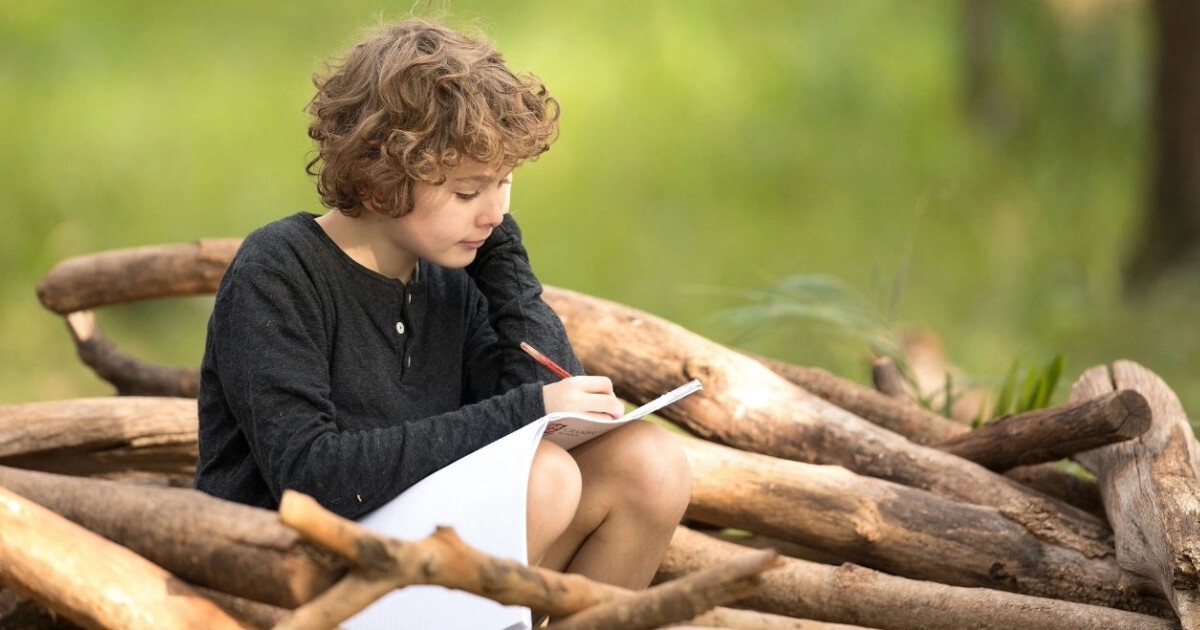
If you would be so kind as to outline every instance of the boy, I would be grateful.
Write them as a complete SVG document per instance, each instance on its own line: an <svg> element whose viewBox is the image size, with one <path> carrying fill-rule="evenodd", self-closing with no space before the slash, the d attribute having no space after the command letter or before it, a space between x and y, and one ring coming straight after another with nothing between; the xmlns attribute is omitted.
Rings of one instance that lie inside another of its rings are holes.
<svg viewBox="0 0 1200 630"><path fill-rule="evenodd" d="M328 213L318 216L301 213L268 225L249 235L222 280L210 322L201 376L198 488L222 498L274 509L286 488L311 494L327 508L352 519L374 510L429 474L549 412L571 411L609 417L624 412L608 378L581 375L543 385L548 373L517 347L526 340L576 375L583 374L558 318L545 303L508 207L513 168L545 151L557 132L558 105L536 78L514 76L491 45L416 18L396 24L358 45L327 77L316 77L309 132L319 152L308 166ZM649 423L635 421L568 452L543 440L532 464L527 508L529 562L632 588L648 585L689 499L690 477L685 457L663 430Z"/></svg>

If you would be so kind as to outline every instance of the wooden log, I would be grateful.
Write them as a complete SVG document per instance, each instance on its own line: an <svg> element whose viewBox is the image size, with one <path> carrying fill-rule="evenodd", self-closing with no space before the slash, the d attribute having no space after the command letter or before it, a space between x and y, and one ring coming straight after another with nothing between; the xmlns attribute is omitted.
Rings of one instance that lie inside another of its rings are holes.
<svg viewBox="0 0 1200 630"><path fill-rule="evenodd" d="M80 626L46 608L40 604L16 592L0 588L0 628L7 630L80 630Z"/></svg>
<svg viewBox="0 0 1200 630"><path fill-rule="evenodd" d="M802 619L741 609L719 608L700 615L684 624L667 626L679 630L689 628L719 628L753 630L868 630L864 627Z"/></svg>
<svg viewBox="0 0 1200 630"><path fill-rule="evenodd" d="M694 530L717 539L752 549L773 549L784 556L825 564L838 565L845 562L846 558L825 549L819 549L790 541L754 533L741 532L737 533L726 533L728 528L712 527L706 527L693 520L689 520L685 525Z"/></svg>
<svg viewBox="0 0 1200 630"><path fill-rule="evenodd" d="M245 599L219 591L199 586L193 585L194 589L200 594L212 601L224 611L244 625L255 630L270 630L287 616L289 610L272 605Z"/></svg>
<svg viewBox="0 0 1200 630"><path fill-rule="evenodd" d="M1144 597L1126 580L1112 558L1094 558L1042 541L992 508L950 501L917 489L853 474L841 467L812 465L744 452L698 440L680 438L693 472L692 496L687 516L709 523L749 530L810 546L819 546L852 562L902 576L960 586L978 586L1151 613L1162 612L1164 603L1156 597Z"/></svg>
<svg viewBox="0 0 1200 630"><path fill-rule="evenodd" d="M12 591L0 589L0 628L7 630L80 630L79 626L34 601ZM198 594L210 600L230 616L245 626L257 630L270 630L288 614L286 609L239 598L228 594L198 586L190 585Z"/></svg>
<svg viewBox="0 0 1200 630"><path fill-rule="evenodd" d="M573 345L588 372L612 375L618 395L632 401L647 400L693 377L704 382L704 390L663 409L659 415L703 437L739 448L803 462L840 465L859 473L927 490L945 498L993 507L1040 538L1096 558L1112 553L1111 532L1103 522L1079 509L1034 492L962 458L913 443L897 434L876 426L793 385L755 361L654 316L624 306L561 289L547 288L543 295L563 320Z"/></svg>
<svg viewBox="0 0 1200 630"><path fill-rule="evenodd" d="M185 244L153 246L117 250L75 257L62 261L43 277L36 288L39 300L48 309L62 315L103 306L154 298L214 293L224 272L240 244L240 239L211 239Z"/></svg>
<svg viewBox="0 0 1200 630"><path fill-rule="evenodd" d="M1156 374L1132 361L1116 361L1110 368L1102 365L1087 370L1073 386L1071 398L1076 401L1097 397L1119 389L1134 389L1145 397L1152 411L1152 426L1138 439L1110 445L1078 455L1076 459L1096 475L1105 506L1115 531L1117 561L1125 569L1155 584L1170 600L1185 629L1200 628L1200 458L1200 447L1177 396Z"/></svg>
<svg viewBox="0 0 1200 630"><path fill-rule="evenodd" d="M67 326L75 345L79 358L101 378L116 387L118 394L125 396L159 396L197 398L199 390L199 370L164 366L145 361L124 353L103 334L91 310L73 312L66 316Z"/></svg>
<svg viewBox="0 0 1200 630"><path fill-rule="evenodd" d="M0 583L33 598L85 628L121 630L162 630L199 628L245 630L243 626L177 578L131 551L104 539L36 504L0 487Z"/></svg>
<svg viewBox="0 0 1200 630"><path fill-rule="evenodd" d="M778 555L772 551L760 550L734 557L727 563L711 566L629 596L592 606L550 626L553 630L604 630L608 628L621 628L627 630L652 630L667 624L690 620L720 604L739 600L751 594L759 583L761 573L779 565Z"/></svg>
<svg viewBox="0 0 1200 630"><path fill-rule="evenodd" d="M81 399L0 406L0 465L79 475L105 474L134 471L155 472L186 477L193 476L198 455L196 401L187 399L130 397Z"/></svg>
<svg viewBox="0 0 1200 630"><path fill-rule="evenodd" d="M1055 464L1046 463L1013 468L1004 472L1004 476L1033 489L1073 505L1107 521L1099 490L1094 480L1082 478L1060 468Z"/></svg>
<svg viewBox="0 0 1200 630"><path fill-rule="evenodd" d="M139 486L91 479L83 479L0 467L0 485L37 503L106 538L128 548L186 580L247 599L292 608L316 596L343 574L346 565L301 539L297 533L279 523L275 512L224 501L190 489Z"/></svg>
<svg viewBox="0 0 1200 630"><path fill-rule="evenodd" d="M793 365L766 357L747 355L757 360L777 374L801 388L888 430L898 433L919 444L934 446L938 443L967 434L971 431L967 426L950 420L938 414L915 405L905 404L864 386L838 377L824 370ZM1102 517L1102 509L1097 510L1099 494L1093 483L1086 483L1052 465L1030 466L1020 472L1007 476L1033 489Z"/></svg>
<svg viewBox="0 0 1200 630"><path fill-rule="evenodd" d="M1131 390L1121 390L1062 406L1035 410L999 418L973 431L938 444L937 448L970 460L996 471L1004 471L1017 466L1056 461L1087 450L1131 439L1145 432L1150 427L1150 409L1143 395Z"/></svg>
<svg viewBox="0 0 1200 630"><path fill-rule="evenodd" d="M970 428L917 405L909 404L862 385L838 377L820 368L797 366L763 356L748 355L780 376L810 393L893 432L897 433L918 444L932 445L969 432Z"/></svg>
<svg viewBox="0 0 1200 630"><path fill-rule="evenodd" d="M904 378L897 365L890 357L877 357L872 364L872 380L876 390L889 397L908 404L913 403L905 388Z"/></svg>
<svg viewBox="0 0 1200 630"><path fill-rule="evenodd" d="M849 564L837 567L784 558L782 568L763 574L762 583L754 594L739 604L751 609L782 615L838 623L848 623L886 630L942 630L1019 628L1026 630L1166 630L1178 627L1173 619L1166 619L1103 607L979 588L965 588L892 576ZM743 548L679 527L655 580L673 579L744 552Z"/></svg>

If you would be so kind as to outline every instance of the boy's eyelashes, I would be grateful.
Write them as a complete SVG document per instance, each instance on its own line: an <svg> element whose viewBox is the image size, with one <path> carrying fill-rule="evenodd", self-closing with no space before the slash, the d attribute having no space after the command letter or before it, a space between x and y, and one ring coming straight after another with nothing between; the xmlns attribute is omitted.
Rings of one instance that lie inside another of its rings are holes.
<svg viewBox="0 0 1200 630"><path fill-rule="evenodd" d="M469 192L454 192L455 196L460 200L465 201L470 201L480 196L482 192L482 189ZM502 179L497 183L497 187L511 184L511 178L505 177L507 178Z"/></svg>

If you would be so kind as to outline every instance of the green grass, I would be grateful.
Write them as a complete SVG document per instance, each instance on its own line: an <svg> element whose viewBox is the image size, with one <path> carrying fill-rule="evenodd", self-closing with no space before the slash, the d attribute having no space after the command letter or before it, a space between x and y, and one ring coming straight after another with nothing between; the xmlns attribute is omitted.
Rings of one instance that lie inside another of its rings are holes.
<svg viewBox="0 0 1200 630"><path fill-rule="evenodd" d="M1066 356L1065 385L1091 364L1133 358L1162 374L1193 411L1200 406L1200 372L1191 361L1199 349L1200 281L1185 274L1130 301L1122 297L1118 275L1146 196L1147 7L1122 5L1087 24L1072 26L1041 1L1004 2L992 75L1000 114L985 125L965 111L961 2L758 2L566 3L546 1L448 3L453 22L480 24L517 68L538 73L563 104L562 138L546 156L518 171L513 203L544 281L641 307L724 343L865 379L865 345L799 321L753 336L713 314L737 302L713 288L759 289L796 274L821 273L839 278L891 312L894 323L931 329L944 340L949 358L975 377L1000 379L1016 357ZM303 108L311 92L310 75L379 18L379 4L297 2L271 8L226 0L203 3L46 1L0 5L0 209L0 404L109 393L78 361L61 322L37 305L33 285L59 259L102 250L243 234L298 209L317 210L313 187L302 171L309 149ZM199 364L208 300L190 299L107 309L100 320L120 346L140 356L182 365Z"/></svg>

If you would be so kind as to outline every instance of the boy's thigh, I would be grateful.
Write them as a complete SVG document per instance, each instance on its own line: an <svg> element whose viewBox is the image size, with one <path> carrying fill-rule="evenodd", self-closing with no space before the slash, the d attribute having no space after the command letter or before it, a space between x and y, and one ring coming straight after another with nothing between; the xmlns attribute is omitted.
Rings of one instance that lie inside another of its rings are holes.
<svg viewBox="0 0 1200 630"><path fill-rule="evenodd" d="M638 420L626 424L575 448L570 451L578 465L586 484L590 476L598 475L642 475L650 469L686 467L686 459L678 437L652 422Z"/></svg>

